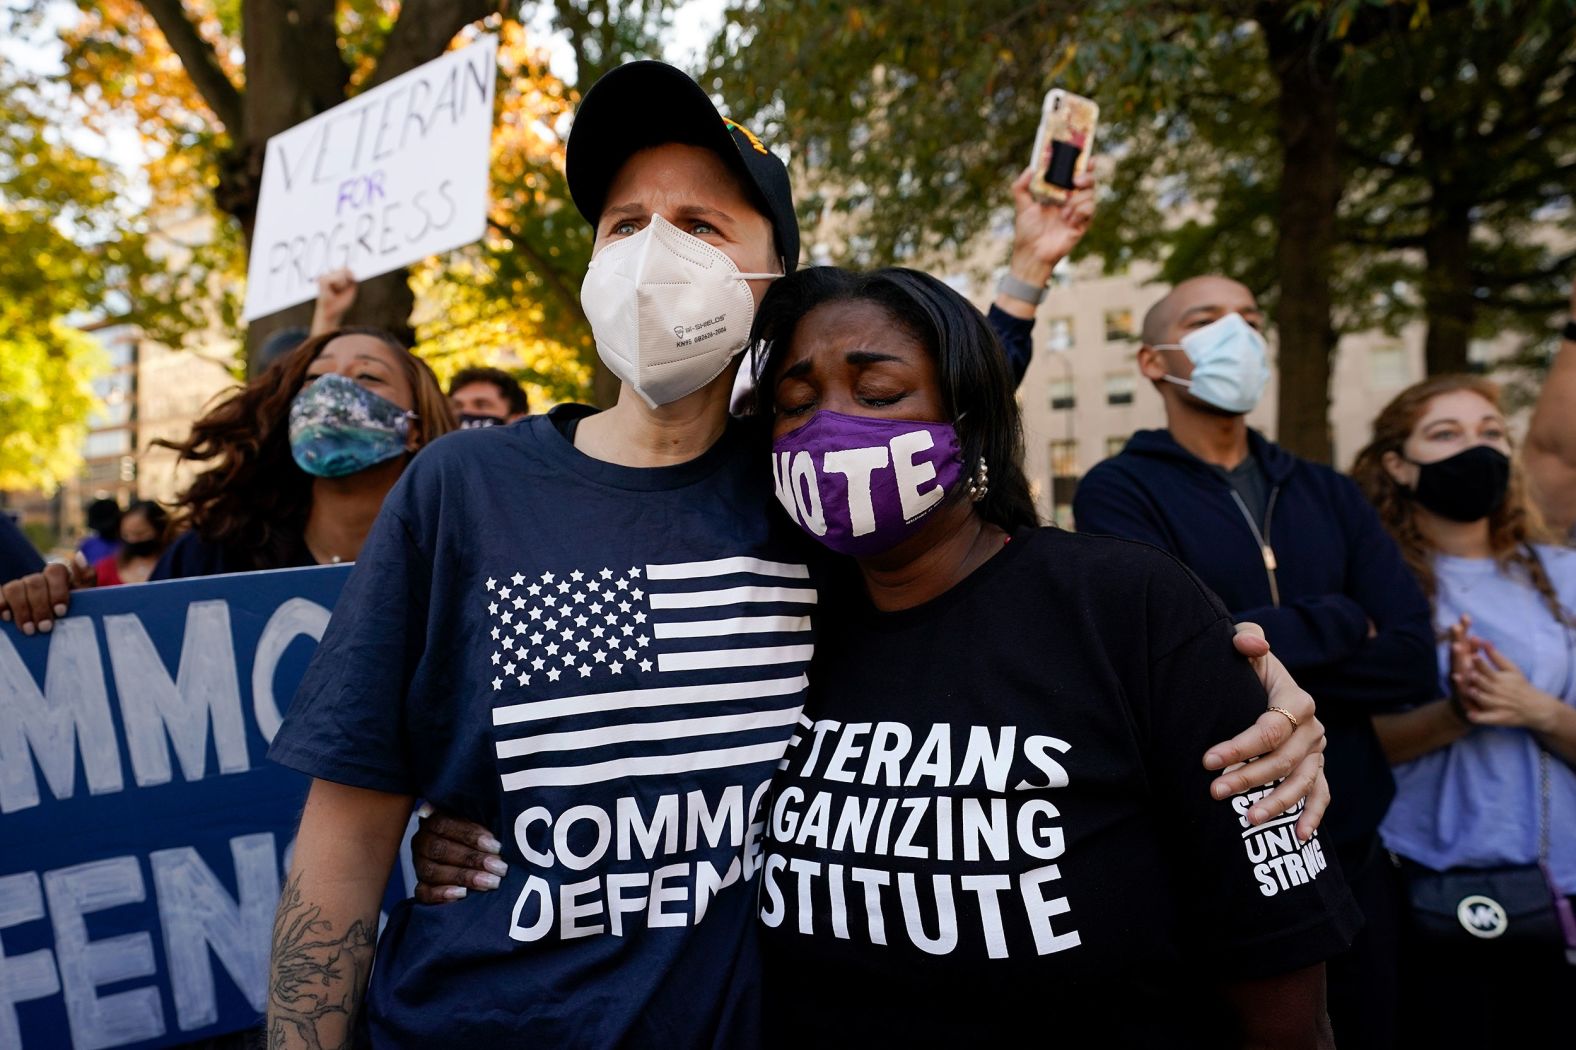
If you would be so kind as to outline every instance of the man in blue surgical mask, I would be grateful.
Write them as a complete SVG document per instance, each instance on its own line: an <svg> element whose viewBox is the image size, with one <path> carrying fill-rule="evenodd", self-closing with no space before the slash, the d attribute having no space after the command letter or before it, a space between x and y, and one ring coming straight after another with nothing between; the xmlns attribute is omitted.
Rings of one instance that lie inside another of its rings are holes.
<svg viewBox="0 0 1576 1050"><path fill-rule="evenodd" d="M1340 1047L1392 1046L1396 923L1388 861L1378 844L1377 829L1395 789L1370 721L1372 713L1435 699L1439 691L1428 605L1372 508L1350 480L1329 467L1298 458L1248 427L1246 417L1263 395L1270 373L1262 313L1251 290L1223 276L1201 276L1180 283L1147 313L1137 365L1164 398L1168 429L1136 432L1120 454L1096 466L1081 482L1073 505L1078 529L1142 540L1173 553L1203 579L1239 620L1260 623L1275 651L1315 698L1328 729L1327 771L1333 798L1323 833L1335 849L1368 923L1352 949L1328 964L1330 1013Z"/></svg>

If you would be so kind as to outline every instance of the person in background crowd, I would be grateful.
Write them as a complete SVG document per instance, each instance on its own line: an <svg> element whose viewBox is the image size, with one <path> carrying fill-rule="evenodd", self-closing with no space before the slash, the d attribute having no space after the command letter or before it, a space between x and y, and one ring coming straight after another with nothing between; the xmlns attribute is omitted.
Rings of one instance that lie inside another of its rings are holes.
<svg viewBox="0 0 1576 1050"><path fill-rule="evenodd" d="M86 523L92 534L83 539L77 549L89 565L95 565L105 557L114 553L120 541L119 529L123 511L116 500L102 497L88 505L85 513Z"/></svg>
<svg viewBox="0 0 1576 1050"><path fill-rule="evenodd" d="M517 379L502 369L491 367L474 367L461 370L452 378L449 389L450 401L462 428L471 428L495 426L516 422L530 413L527 394Z"/></svg>
<svg viewBox="0 0 1576 1050"><path fill-rule="evenodd" d="M30 574L40 572L44 566L43 558L21 530L8 512L0 511L0 585Z"/></svg>
<svg viewBox="0 0 1576 1050"><path fill-rule="evenodd" d="M185 441L171 445L183 458L208 464L177 503L180 523L188 528L159 562L154 579L354 561L388 493L418 449L455 428L453 415L430 368L389 334L372 328L345 328L318 334L199 420Z"/></svg>
<svg viewBox="0 0 1576 1050"><path fill-rule="evenodd" d="M370 328L347 328L315 336L247 384L238 388L196 422L187 440L169 445L183 458L208 465L176 502L176 525L186 530L165 552L149 578L154 580L354 561L387 494L418 450L456 427L449 404L430 368L389 334ZM65 615L71 588L92 585L93 577L72 579L66 566L46 566L43 571L0 588L5 613L25 631L50 629L54 616Z"/></svg>
<svg viewBox="0 0 1576 1050"><path fill-rule="evenodd" d="M622 825L670 799L715 813L734 805L740 834L759 818L758 803L793 730L810 650L807 612L814 599L800 539L767 513L771 491L758 444L726 412L737 363L764 283L797 265L798 233L785 166L750 131L722 118L699 84L663 63L634 62L608 73L583 99L567 143L567 179L578 208L595 229L596 249L582 293L601 357L624 383L617 404L603 412L569 405L486 435L459 435L418 460L384 509L269 755L314 777L280 908L281 930L308 914L343 964L321 990L337 1011L320 1024L276 991L269 1004L270 1038L287 1048L339 1036L345 1016L362 1015L361 1037L375 1045L441 1045L488 1037L499 1044L749 1046L758 1036L753 887L739 869L750 855L728 834L611 852L592 824L616 812ZM479 846L493 853L483 877L502 890L437 909L401 905L389 916L361 1008L382 889L415 796L483 824ZM735 646L734 633L703 623L681 624L678 644L652 646L646 624L667 599L713 606L721 617L760 612L741 628L743 664L707 651ZM643 877L674 880L649 912L608 903ZM1287 745L1263 761L1304 765L1315 745L1306 737L1286 739L1256 723L1249 736ZM311 964L312 956L283 937L273 947L275 973ZM1214 749L1220 767L1254 749L1237 739ZM694 740L673 729L714 698ZM644 863L656 853L684 858L655 872ZM526 861L550 843L563 860ZM1255 775L1238 768L1222 778L1243 785ZM593 921L586 907L621 909ZM1286 698L1309 715L1307 698Z"/></svg>
<svg viewBox="0 0 1576 1050"><path fill-rule="evenodd" d="M1144 319L1138 366L1164 399L1168 429L1136 433L1120 454L1091 469L1075 493L1074 516L1079 531L1143 540L1176 556L1225 602L1235 618L1260 623L1274 651L1317 701L1329 735L1327 769L1333 797L1325 830L1367 921L1352 949L1329 964L1330 1010L1339 1046L1388 1048L1394 1041L1396 887L1376 833L1394 790L1391 771L1371 725L1373 712L1432 699L1437 691L1428 604L1375 513L1349 478L1286 452L1246 425L1245 414L1256 405L1270 376L1261 311L1252 293L1237 281L1209 275L1184 281L1153 307Z"/></svg>
<svg viewBox="0 0 1576 1050"><path fill-rule="evenodd" d="M1438 698L1374 718L1376 730L1396 768L1397 794L1381 829L1387 847L1400 857L1414 907L1402 943L1402 1046L1424 1048L1550 1045L1554 1032L1569 1031L1570 1004L1576 1000L1576 968L1561 949L1576 946L1576 922L1562 929L1555 901L1576 895L1576 770L1576 551L1540 542L1541 518L1528 496L1494 383L1477 376L1442 375L1409 387L1379 413L1370 443L1358 454L1352 470L1427 595L1440 633ZM1462 903L1473 895L1503 897L1475 912ZM1540 926L1532 936L1523 935L1523 923ZM1485 881L1481 869L1502 869Z"/></svg>
<svg viewBox="0 0 1576 1050"><path fill-rule="evenodd" d="M1523 454L1532 496L1553 533L1568 543L1576 532L1576 411L1572 411L1576 403L1576 281L1572 281L1570 315L1565 319L1560 347L1543 381L1529 426Z"/></svg>
<svg viewBox="0 0 1576 1050"><path fill-rule="evenodd" d="M168 512L158 502L143 500L132 503L121 516L120 527L121 542L116 552L99 561L94 567L98 586L139 583L148 579L170 541L170 524Z"/></svg>

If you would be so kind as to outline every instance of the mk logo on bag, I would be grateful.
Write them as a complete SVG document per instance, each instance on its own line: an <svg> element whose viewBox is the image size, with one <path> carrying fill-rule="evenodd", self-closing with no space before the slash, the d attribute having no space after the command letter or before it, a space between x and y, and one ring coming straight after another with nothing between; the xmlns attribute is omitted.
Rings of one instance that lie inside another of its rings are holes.
<svg viewBox="0 0 1576 1050"><path fill-rule="evenodd" d="M1504 908L1496 901L1486 896L1474 895L1462 899L1457 908L1457 918L1463 928L1471 935L1486 939L1496 938L1505 933L1508 927L1508 920Z"/></svg>

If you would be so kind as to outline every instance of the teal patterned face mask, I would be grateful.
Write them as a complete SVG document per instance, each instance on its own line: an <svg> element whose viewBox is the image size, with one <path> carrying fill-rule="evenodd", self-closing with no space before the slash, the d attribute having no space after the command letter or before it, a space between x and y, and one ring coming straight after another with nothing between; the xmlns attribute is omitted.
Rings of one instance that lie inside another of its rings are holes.
<svg viewBox="0 0 1576 1050"><path fill-rule="evenodd" d="M317 477L336 478L354 474L405 453L413 414L340 374L323 375L299 392L290 405L289 437L293 458L304 471Z"/></svg>

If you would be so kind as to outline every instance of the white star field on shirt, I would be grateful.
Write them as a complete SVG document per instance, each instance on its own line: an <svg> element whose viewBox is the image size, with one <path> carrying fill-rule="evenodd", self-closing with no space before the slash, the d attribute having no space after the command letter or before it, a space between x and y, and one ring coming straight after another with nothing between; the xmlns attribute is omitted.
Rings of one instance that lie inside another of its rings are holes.
<svg viewBox="0 0 1576 1050"><path fill-rule="evenodd" d="M656 665L649 650L653 640L641 567L630 567L618 572L605 566L590 574L576 569L563 578L548 570L529 580L518 571L503 581L491 576L484 583L489 596L487 612L497 622L488 633L497 646L489 660L499 671L491 681L491 690L500 691L511 682L521 687L530 686L540 676L545 682L557 682L565 676L608 678L638 671L650 673Z"/></svg>

